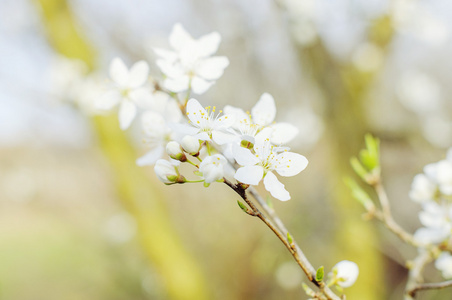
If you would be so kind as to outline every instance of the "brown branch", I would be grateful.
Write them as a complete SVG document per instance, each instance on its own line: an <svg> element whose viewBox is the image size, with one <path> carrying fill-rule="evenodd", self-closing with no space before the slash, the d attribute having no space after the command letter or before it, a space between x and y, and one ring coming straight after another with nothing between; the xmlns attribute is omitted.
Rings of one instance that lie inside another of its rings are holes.
<svg viewBox="0 0 452 300"><path fill-rule="evenodd" d="M447 281L435 283L429 283L419 284L411 290L407 292L414 297L417 291L435 289L441 289L449 287L452 287L452 280Z"/></svg>
<svg viewBox="0 0 452 300"><path fill-rule="evenodd" d="M377 210L374 212L369 212L379 220L391 231L396 235L403 241L417 248L419 245L414 239L413 235L409 233L405 230L393 219L391 211L388 197L384 188L379 179L373 186L377 194L381 207L381 211Z"/></svg>
<svg viewBox="0 0 452 300"><path fill-rule="evenodd" d="M308 260L301 249L293 238L290 244L287 238L288 232L284 225L275 212L271 209L254 189L250 187L250 192L270 217L270 219L260 211L256 205L247 197L246 190L242 184L233 184L224 177L224 183L236 192L248 205L253 210L253 214L247 213L257 217L268 226L286 247L292 255L297 263L301 268L311 282L315 284L326 297L329 300L338 300L342 299L332 292L329 288L325 286L324 282L320 282L315 279L316 270ZM277 227L273 224L277 224Z"/></svg>

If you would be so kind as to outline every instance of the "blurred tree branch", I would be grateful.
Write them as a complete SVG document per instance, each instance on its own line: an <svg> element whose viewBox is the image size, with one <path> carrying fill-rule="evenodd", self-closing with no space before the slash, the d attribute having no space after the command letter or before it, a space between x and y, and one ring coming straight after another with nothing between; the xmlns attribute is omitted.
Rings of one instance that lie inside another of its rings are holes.
<svg viewBox="0 0 452 300"><path fill-rule="evenodd" d="M136 153L128 141L126 136L119 128L116 117L109 117L96 117L92 120L94 128L98 136L101 148L105 156L109 159L116 181L119 196L123 204L136 219L139 227L139 236L145 253L149 259L151 264L164 279L165 287L169 298L185 300L192 299L208 299L205 281L201 271L193 259L184 248L176 232L173 228L166 208L163 202L164 198L153 186L143 169L135 165ZM94 63L94 51L78 32L67 4L65 0L37 0L37 4L42 8L43 20L49 41L59 53L68 57L81 59L93 69Z"/></svg>

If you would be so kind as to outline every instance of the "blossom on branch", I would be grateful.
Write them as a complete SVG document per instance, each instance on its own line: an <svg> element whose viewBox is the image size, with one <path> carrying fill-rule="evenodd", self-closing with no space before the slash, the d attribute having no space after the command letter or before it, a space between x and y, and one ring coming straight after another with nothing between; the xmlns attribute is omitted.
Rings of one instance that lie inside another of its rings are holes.
<svg viewBox="0 0 452 300"><path fill-rule="evenodd" d="M283 122L279 123L273 123L276 115L276 108L274 99L269 93L264 93L253 107L250 114L239 108L228 105L224 107L224 113L235 116L235 122L232 127L238 131L241 136L241 140L245 140L254 143L255 136L264 128L269 127L273 129L273 132L270 139L273 144L278 145L290 142L298 133L298 129L294 126L288 123Z"/></svg>
<svg viewBox="0 0 452 300"><path fill-rule="evenodd" d="M223 74L224 70L229 64L228 58L221 56L212 56L218 49L222 37L216 32L211 33L203 36L198 39L194 39L179 23L174 25L169 39L169 43L174 50L154 49L155 53L160 57L156 63L160 69L167 77L164 81L163 86L171 92L179 93L190 89L197 94L202 94L210 88Z"/></svg>
<svg viewBox="0 0 452 300"><path fill-rule="evenodd" d="M286 201L290 199L290 195L272 171L276 171L281 176L287 177L296 175L306 168L308 161L304 156L285 150L279 153L281 149L272 145L269 138L266 137L265 134L257 134L252 153L249 149L247 149L234 144L232 148L233 155L238 164L243 166L237 170L234 178L240 182L252 185L258 185L263 178L265 189L270 192L273 197L282 201Z"/></svg>
<svg viewBox="0 0 452 300"><path fill-rule="evenodd" d="M102 110L110 110L119 104L119 115L120 128L123 130L127 129L131 124L137 113L137 109L136 105L140 102L145 101L151 96L149 89L144 87L148 79L149 67L145 61L140 61L134 64L129 70L120 58L114 58L110 65L110 77L113 83L110 89L97 100L97 107Z"/></svg>

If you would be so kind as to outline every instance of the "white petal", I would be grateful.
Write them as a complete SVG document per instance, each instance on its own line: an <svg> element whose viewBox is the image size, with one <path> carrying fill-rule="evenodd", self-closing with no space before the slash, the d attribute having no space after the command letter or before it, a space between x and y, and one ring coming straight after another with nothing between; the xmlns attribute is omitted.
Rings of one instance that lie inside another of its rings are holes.
<svg viewBox="0 0 452 300"><path fill-rule="evenodd" d="M264 172L263 168L260 166L246 166L238 169L234 176L235 179L243 183L253 185L258 185L263 176Z"/></svg>
<svg viewBox="0 0 452 300"><path fill-rule="evenodd" d="M207 112L206 111L201 105L197 99L191 98L187 103L186 110L186 114L189 119L193 124L197 124L203 117L203 116L207 116Z"/></svg>
<svg viewBox="0 0 452 300"><path fill-rule="evenodd" d="M266 127L260 131L255 137L255 146L260 146L262 145L272 136L273 130L271 127Z"/></svg>
<svg viewBox="0 0 452 300"><path fill-rule="evenodd" d="M109 74L113 81L121 87L126 87L129 76L129 72L128 69L124 63L120 58L116 58L114 59L113 59L110 65Z"/></svg>
<svg viewBox="0 0 452 300"><path fill-rule="evenodd" d="M179 63L175 63L172 61L167 60L163 59L159 59L155 61L157 65L161 71L163 73L167 76L171 78L176 78L180 77L184 75L184 71L182 67Z"/></svg>
<svg viewBox="0 0 452 300"><path fill-rule="evenodd" d="M191 36L183 27L180 23L178 23L173 26L173 28L169 38L169 42L170 44L175 50L180 51L183 47L192 42L193 42L193 38Z"/></svg>
<svg viewBox="0 0 452 300"><path fill-rule="evenodd" d="M128 87L132 88L136 88L141 86L147 81L149 72L149 65L144 61L139 61L134 64L131 68L129 72L128 83L127 82Z"/></svg>
<svg viewBox="0 0 452 300"><path fill-rule="evenodd" d="M276 108L274 100L272 96L268 93L264 93L260 98L251 111L252 118L254 123L264 126L269 124L273 122L276 114Z"/></svg>
<svg viewBox="0 0 452 300"><path fill-rule="evenodd" d="M290 195L288 191L284 189L284 184L282 184L272 172L268 172L264 178L263 182L264 182L265 189L270 192L273 197L282 201L285 201L290 200Z"/></svg>
<svg viewBox="0 0 452 300"><path fill-rule="evenodd" d="M205 141L209 141L211 140L209 135L205 132L201 132L196 134L195 133L194 137L200 140Z"/></svg>
<svg viewBox="0 0 452 300"><path fill-rule="evenodd" d="M168 78L164 80L163 85L164 87L170 91L177 93L187 90L189 86L189 77L184 75L184 76L179 77L175 78Z"/></svg>
<svg viewBox="0 0 452 300"><path fill-rule="evenodd" d="M147 111L143 113L141 117L141 121L142 127L145 133L149 136L155 137L158 136L163 136L168 128L164 118L162 115L153 111Z"/></svg>
<svg viewBox="0 0 452 300"><path fill-rule="evenodd" d="M123 131L129 127L133 120L136 114L137 110L135 104L129 101L123 101L120 106L118 117L119 117L120 127Z"/></svg>
<svg viewBox="0 0 452 300"><path fill-rule="evenodd" d="M207 80L215 80L219 78L223 75L225 69L229 64L229 59L223 56L217 56L201 60L195 70L195 73L199 76Z"/></svg>
<svg viewBox="0 0 452 300"><path fill-rule="evenodd" d="M164 152L164 150L163 146L161 146L153 149L148 152L143 156L141 157L136 160L136 164L139 166L152 165L160 158L161 158Z"/></svg>
<svg viewBox="0 0 452 300"><path fill-rule="evenodd" d="M151 92L148 88L138 88L130 91L128 95L128 97L133 103L137 104L140 108L147 109L151 109L154 105L155 100L154 102L153 96Z"/></svg>
<svg viewBox="0 0 452 300"><path fill-rule="evenodd" d="M202 94L208 90L214 83L215 82L209 82L197 76L196 76L192 78L191 85L192 91L196 94Z"/></svg>
<svg viewBox="0 0 452 300"><path fill-rule="evenodd" d="M178 57L176 52L164 49L158 48L153 48L154 52L164 60L171 62L172 62L176 61Z"/></svg>
<svg viewBox="0 0 452 300"><path fill-rule="evenodd" d="M283 152L278 155L277 158L278 163L275 167L276 172L280 175L286 177L293 176L299 173L306 168L308 164L308 160L303 156L299 154L291 152Z"/></svg>
<svg viewBox="0 0 452 300"><path fill-rule="evenodd" d="M98 99L96 101L96 108L102 110L109 110L113 108L114 106L118 105L121 100L122 100L122 96L118 90L110 90L104 94Z"/></svg>
<svg viewBox="0 0 452 300"><path fill-rule="evenodd" d="M250 119L249 115L245 113L245 111L240 108L234 107L235 106L226 105L223 110L225 115L226 114L229 115L233 115L235 120L235 125L233 126L237 129L239 128L240 122L246 122L250 123Z"/></svg>
<svg viewBox="0 0 452 300"><path fill-rule="evenodd" d="M223 129L227 129L231 127L235 122L235 117L232 115L224 115L222 116L213 122L213 126L214 128Z"/></svg>
<svg viewBox="0 0 452 300"><path fill-rule="evenodd" d="M271 141L273 144L278 145L285 144L291 141L297 135L299 131L297 127L292 125L288 123L278 123L271 126L274 130L272 134Z"/></svg>
<svg viewBox="0 0 452 300"><path fill-rule="evenodd" d="M198 46L199 50L200 57L205 57L213 55L218 49L219 45L221 41L221 37L219 33L217 32L213 32L211 33L203 36L196 40L197 48Z"/></svg>
<svg viewBox="0 0 452 300"><path fill-rule="evenodd" d="M238 138L232 134L216 130L212 132L212 137L213 141L219 145L221 145L233 142L234 141Z"/></svg>
<svg viewBox="0 0 452 300"><path fill-rule="evenodd" d="M183 136L188 135L195 135L198 133L199 129L196 128L187 124L173 123L169 122L171 123L168 123L168 127L174 132Z"/></svg>
<svg viewBox="0 0 452 300"><path fill-rule="evenodd" d="M254 165L260 162L260 160L253 154L252 154L250 150L242 147L236 144L232 144L232 151L234 159L236 160L239 165L246 166Z"/></svg>

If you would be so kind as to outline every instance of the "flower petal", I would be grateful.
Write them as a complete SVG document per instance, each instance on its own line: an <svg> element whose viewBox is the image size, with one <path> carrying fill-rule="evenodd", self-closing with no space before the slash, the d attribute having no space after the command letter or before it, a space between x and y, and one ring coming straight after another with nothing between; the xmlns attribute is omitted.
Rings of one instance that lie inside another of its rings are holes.
<svg viewBox="0 0 452 300"><path fill-rule="evenodd" d="M275 167L276 172L280 175L286 177L293 176L299 173L306 168L308 164L308 160L302 155L296 153L290 152L283 152L278 155L276 159L278 163Z"/></svg>
<svg viewBox="0 0 452 300"><path fill-rule="evenodd" d="M184 75L184 71L181 65L172 61L167 60L163 59L159 59L155 61L157 65L163 74L164 73L167 77L172 78L178 78Z"/></svg>
<svg viewBox="0 0 452 300"><path fill-rule="evenodd" d="M235 119L233 115L224 115L214 121L213 123L213 127L216 128L227 129L231 127L235 122Z"/></svg>
<svg viewBox="0 0 452 300"><path fill-rule="evenodd" d="M128 81L127 85L131 88L136 88L142 86L148 79L149 70L149 66L146 62L142 60L143 61L136 62L131 68L129 72Z"/></svg>
<svg viewBox="0 0 452 300"><path fill-rule="evenodd" d="M145 109L151 109L154 105L155 99L154 101L153 96L151 92L148 88L138 88L130 91L128 95L128 98L139 107Z"/></svg>
<svg viewBox="0 0 452 300"><path fill-rule="evenodd" d="M165 61L174 62L176 61L178 57L176 52L164 49L158 48L153 48L154 52Z"/></svg>
<svg viewBox="0 0 452 300"><path fill-rule="evenodd" d="M223 110L225 115L230 115L234 116L235 122L235 124L233 126L234 128L239 129L240 127L240 122L244 122L251 123L250 121L250 117L249 115L245 113L245 111L240 108L234 107L235 106L226 105Z"/></svg>
<svg viewBox="0 0 452 300"><path fill-rule="evenodd" d="M186 110L186 114L192 124L198 124L198 121L201 121L202 118L207 116L207 112L206 111L201 105L197 99L191 98L187 103Z"/></svg>
<svg viewBox="0 0 452 300"><path fill-rule="evenodd" d="M136 115L137 111L135 104L129 101L123 101L120 106L118 117L119 117L120 128L123 130L127 129L131 124Z"/></svg>
<svg viewBox="0 0 452 300"><path fill-rule="evenodd" d="M254 123L264 126L272 123L275 117L276 113L276 108L275 104L274 99L270 94L264 93L259 100L254 106L251 111L252 118Z"/></svg>
<svg viewBox="0 0 452 300"><path fill-rule="evenodd" d="M219 145L230 143L236 140L237 138L236 136L230 133L224 132L218 130L214 130L212 133L212 140Z"/></svg>
<svg viewBox="0 0 452 300"><path fill-rule="evenodd" d="M292 125L288 123L279 123L269 126L274 129L274 130L271 137L271 142L276 145L278 145L285 144L291 141L297 135L299 131L297 127Z"/></svg>
<svg viewBox="0 0 452 300"><path fill-rule="evenodd" d="M229 59L224 56L217 56L215 57L207 58L200 61L195 69L195 73L199 76L207 80L215 80L219 78L223 75L225 69L229 64Z"/></svg>
<svg viewBox="0 0 452 300"><path fill-rule="evenodd" d="M232 144L232 153L234 158L237 162L239 165L246 166L254 165L260 162L260 160L253 154L252 154L250 150L242 147L236 144Z"/></svg>
<svg viewBox="0 0 452 300"><path fill-rule="evenodd" d="M189 77L185 75L175 78L168 78L164 80L163 85L165 88L173 92L178 93L187 90L189 86Z"/></svg>
<svg viewBox="0 0 452 300"><path fill-rule="evenodd" d="M136 160L136 164L139 166L153 165L159 158L161 158L164 152L164 148L162 145L151 150L141 157Z"/></svg>
<svg viewBox="0 0 452 300"><path fill-rule="evenodd" d="M102 95L99 99L96 100L96 108L102 110L110 110L121 102L122 98L122 97L119 91L115 89L116 90L111 90Z"/></svg>
<svg viewBox="0 0 452 300"><path fill-rule="evenodd" d="M290 195L288 191L284 188L284 184L282 184L272 172L268 172L264 178L263 182L264 182L265 189L270 192L273 197L282 201L285 201L290 200Z"/></svg>
<svg viewBox="0 0 452 300"><path fill-rule="evenodd" d="M115 83L121 87L125 87L127 84L128 79L129 75L129 71L125 64L124 63L120 58L114 58L111 63L110 66L109 73L111 78Z"/></svg>
<svg viewBox="0 0 452 300"><path fill-rule="evenodd" d="M258 185L263 176L264 172L263 168L260 166L244 166L246 167L242 167L237 170L234 176L235 179L243 183L253 185Z"/></svg>
<svg viewBox="0 0 452 300"><path fill-rule="evenodd" d="M169 37L169 42L170 44L175 50L180 51L183 47L192 42L193 42L193 38L191 36L183 27L180 23L176 23L173 27L172 31Z"/></svg>
<svg viewBox="0 0 452 300"><path fill-rule="evenodd" d="M202 94L208 90L214 83L215 82L209 82L197 76L196 76L192 78L191 85L192 91L196 94Z"/></svg>
<svg viewBox="0 0 452 300"><path fill-rule="evenodd" d="M217 52L219 45L221 41L221 35L217 32L213 32L205 35L196 40L196 44L199 49L199 53L200 57L207 57L212 55L216 52Z"/></svg>

